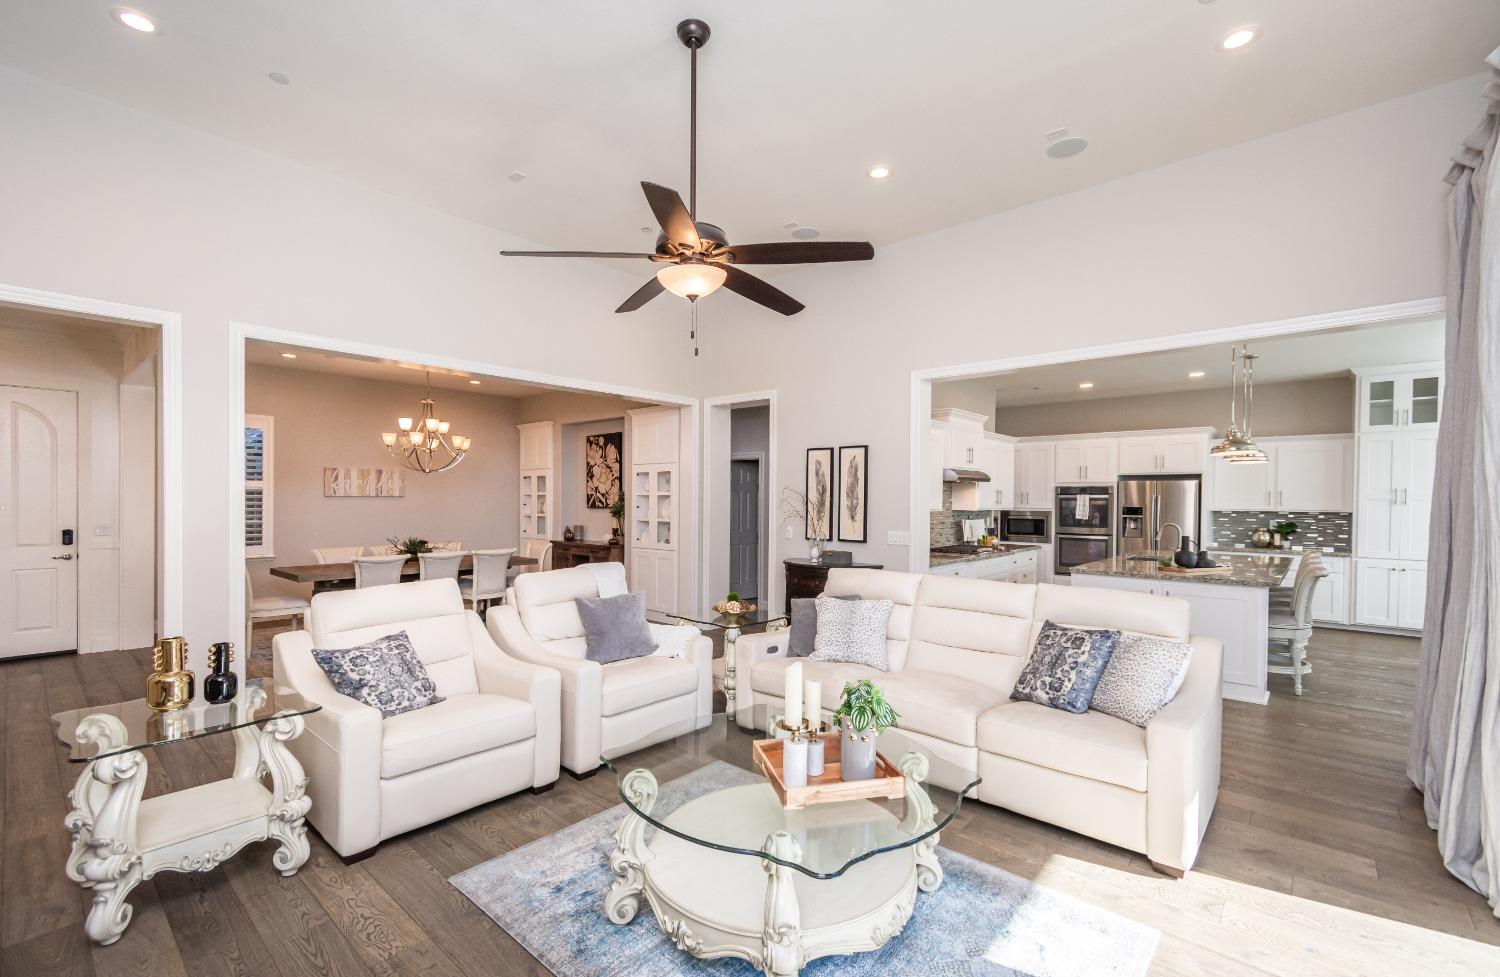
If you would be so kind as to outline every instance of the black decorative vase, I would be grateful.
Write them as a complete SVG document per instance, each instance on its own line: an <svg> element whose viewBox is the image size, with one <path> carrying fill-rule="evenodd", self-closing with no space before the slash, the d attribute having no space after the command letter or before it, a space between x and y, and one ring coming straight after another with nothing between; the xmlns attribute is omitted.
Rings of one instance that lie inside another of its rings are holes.
<svg viewBox="0 0 1500 977"><path fill-rule="evenodd" d="M210 645L209 657L210 675L204 680L204 699L211 704L220 704L228 702L236 696L238 691L238 677L230 668L234 658L233 644L229 642L221 642Z"/></svg>
<svg viewBox="0 0 1500 977"><path fill-rule="evenodd" d="M1174 555L1173 561L1178 567L1187 568L1195 568L1197 564L1197 555L1192 546L1192 541L1190 537L1182 536L1180 543L1180 548Z"/></svg>

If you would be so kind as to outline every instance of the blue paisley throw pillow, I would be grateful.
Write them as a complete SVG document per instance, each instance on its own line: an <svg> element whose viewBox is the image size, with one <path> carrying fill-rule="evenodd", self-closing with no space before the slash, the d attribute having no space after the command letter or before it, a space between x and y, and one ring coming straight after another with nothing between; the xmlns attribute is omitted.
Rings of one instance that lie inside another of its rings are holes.
<svg viewBox="0 0 1500 977"><path fill-rule="evenodd" d="M1099 681L1120 637L1120 631L1070 628L1047 621L1039 632L1032 654L1022 671L1010 696L1012 700L1029 701L1074 713L1087 712Z"/></svg>
<svg viewBox="0 0 1500 977"><path fill-rule="evenodd" d="M327 675L337 692L380 710L385 719L444 701L414 650L407 634L404 630L355 647L340 649L313 649L312 654L317 664Z"/></svg>

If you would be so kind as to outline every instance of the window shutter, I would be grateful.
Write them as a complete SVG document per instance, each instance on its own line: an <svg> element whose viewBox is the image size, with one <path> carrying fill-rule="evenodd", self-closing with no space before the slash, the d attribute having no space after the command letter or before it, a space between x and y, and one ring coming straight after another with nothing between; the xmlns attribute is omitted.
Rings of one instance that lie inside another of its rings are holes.
<svg viewBox="0 0 1500 977"><path fill-rule="evenodd" d="M271 484L272 418L256 415L247 415L245 420L243 446L245 478L244 538L247 557L264 557L273 555L271 535Z"/></svg>

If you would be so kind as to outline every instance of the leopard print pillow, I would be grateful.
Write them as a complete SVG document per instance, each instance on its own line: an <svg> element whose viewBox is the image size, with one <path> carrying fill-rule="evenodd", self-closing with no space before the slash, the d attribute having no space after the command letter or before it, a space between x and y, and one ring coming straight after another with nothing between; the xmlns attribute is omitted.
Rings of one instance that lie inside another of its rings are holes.
<svg viewBox="0 0 1500 977"><path fill-rule="evenodd" d="M1133 634L1123 634L1105 667L1089 708L1144 727L1156 713L1175 696L1187 674L1192 652L1191 645L1162 638Z"/></svg>
<svg viewBox="0 0 1500 977"><path fill-rule="evenodd" d="M891 600L854 600L820 597L816 601L816 632L811 660L860 664L882 671L890 670L887 640L887 632L893 605Z"/></svg>

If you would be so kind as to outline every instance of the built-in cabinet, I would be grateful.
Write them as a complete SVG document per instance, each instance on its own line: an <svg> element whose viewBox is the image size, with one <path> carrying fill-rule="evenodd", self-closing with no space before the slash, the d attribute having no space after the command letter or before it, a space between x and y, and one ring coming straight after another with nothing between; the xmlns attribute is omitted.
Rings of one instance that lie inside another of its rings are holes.
<svg viewBox="0 0 1500 977"><path fill-rule="evenodd" d="M944 482L943 473L946 466L944 453L947 445L946 426L942 423L934 420L930 422L923 462L926 479L926 485L929 511L939 511L943 509Z"/></svg>
<svg viewBox="0 0 1500 977"><path fill-rule="evenodd" d="M1439 423L1444 382L1443 368L1438 364L1415 364L1404 368L1355 371L1359 379L1358 431L1362 433L1402 430L1435 430Z"/></svg>
<svg viewBox="0 0 1500 977"><path fill-rule="evenodd" d="M1403 561L1355 558L1355 623L1367 626L1419 630L1423 625L1427 573L1425 561Z"/></svg>
<svg viewBox="0 0 1500 977"><path fill-rule="evenodd" d="M1201 474L1204 470L1208 448L1208 433L1206 429L1197 431L1165 432L1142 436L1123 437L1119 441L1118 475L1180 474Z"/></svg>
<svg viewBox="0 0 1500 977"><path fill-rule="evenodd" d="M1268 462L1263 464L1232 463L1215 456L1211 459L1212 507L1215 511L1268 510L1303 512L1350 512L1354 509L1351 472L1353 467L1354 439L1348 436L1259 439L1257 443L1268 455Z"/></svg>
<svg viewBox="0 0 1500 977"><path fill-rule="evenodd" d="M520 470L519 475L519 535L521 539L549 539L557 529L553 516L555 507L554 449L556 426L551 420L518 425Z"/></svg>
<svg viewBox="0 0 1500 977"><path fill-rule="evenodd" d="M670 613L677 611L678 575L679 454L680 448L679 411L675 408L647 408L627 412L631 435L631 470L626 483L630 581L632 591L644 592L648 610Z"/></svg>
<svg viewBox="0 0 1500 977"><path fill-rule="evenodd" d="M978 471L988 476L988 481L965 480L954 483L951 490L952 509L960 511L977 511L1010 508L1015 505L1015 439L985 431L988 418L983 415L952 408L933 411L927 451L930 459L924 462L929 479L929 509L934 512L942 508L942 469Z"/></svg>
<svg viewBox="0 0 1500 977"><path fill-rule="evenodd" d="M1022 442L1015 444L1015 508L1052 510L1054 502L1055 483L1053 479L1054 465L1054 445L1049 442Z"/></svg>
<svg viewBox="0 0 1500 977"><path fill-rule="evenodd" d="M1351 623L1350 595L1351 591L1350 558L1322 556L1321 560L1328 573L1314 589L1311 610L1312 619L1318 623L1345 625Z"/></svg>
<svg viewBox="0 0 1500 977"><path fill-rule="evenodd" d="M1119 438L1100 438L1096 439L1061 440L1054 443L1054 484L1105 484L1114 482L1118 474Z"/></svg>
<svg viewBox="0 0 1500 977"><path fill-rule="evenodd" d="M981 449L981 469L990 476L990 483L978 483L978 493L984 504L978 507L984 509L1010 509L1016 507L1016 439L986 432Z"/></svg>
<svg viewBox="0 0 1500 977"><path fill-rule="evenodd" d="M1039 583L1040 550L1026 550L1003 555L938 565L928 571L929 575L949 576L1019 583Z"/></svg>
<svg viewBox="0 0 1500 977"><path fill-rule="evenodd" d="M1360 435L1358 473L1359 505L1356 523L1356 555L1369 558L1426 560L1436 462L1437 432L1432 430L1411 431Z"/></svg>

